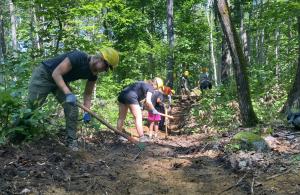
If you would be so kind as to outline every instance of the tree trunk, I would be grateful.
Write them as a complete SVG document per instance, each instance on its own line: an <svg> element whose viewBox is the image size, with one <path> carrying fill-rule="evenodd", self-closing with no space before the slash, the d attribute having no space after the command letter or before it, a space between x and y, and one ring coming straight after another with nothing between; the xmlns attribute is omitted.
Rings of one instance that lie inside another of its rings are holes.
<svg viewBox="0 0 300 195"><path fill-rule="evenodd" d="M297 17L298 33L298 65L296 74L293 85L288 95L288 98L282 110L282 112L289 112L290 108L292 108L295 101L298 100L299 102L300 92L300 16Z"/></svg>
<svg viewBox="0 0 300 195"><path fill-rule="evenodd" d="M17 54L17 48L18 50L17 41L16 24L15 13L14 9L14 5L12 1L13 0L9 0L9 6L11 22L11 33L12 43L13 55L16 56Z"/></svg>
<svg viewBox="0 0 300 195"><path fill-rule="evenodd" d="M288 27L287 31L288 30L287 34L288 40L287 45L288 43L286 54L288 56L287 59L288 68L287 71L291 71L293 65L291 64L293 64L290 56L291 52L291 45L293 44L291 44L293 41L292 36L293 38L292 33L292 20L294 20L290 17L289 16L288 23Z"/></svg>
<svg viewBox="0 0 300 195"><path fill-rule="evenodd" d="M229 49L226 43L225 37L223 35L222 37L222 48L221 65L221 80L222 84L224 84L228 83L230 74L230 64L232 63L232 59L231 58Z"/></svg>
<svg viewBox="0 0 300 195"><path fill-rule="evenodd" d="M257 49L258 53L258 63L261 64L265 64L265 60L266 60L265 54L266 54L264 46L265 46L265 29L263 28L259 30L259 36L258 51ZM260 0L260 5L259 3L260 9L260 18L264 17L262 15L262 14L264 11L264 4L263 0Z"/></svg>
<svg viewBox="0 0 300 195"><path fill-rule="evenodd" d="M32 6L31 9L31 14L30 29L31 29L30 36L33 48L36 49L40 49L39 36L39 35L36 31L38 24L37 18L36 15L36 9L34 3L32 3L31 6Z"/></svg>
<svg viewBox="0 0 300 195"><path fill-rule="evenodd" d="M246 31L247 31L247 44L248 42L247 47L248 58L248 62L250 65L253 59L252 58L252 46L253 36L253 32L250 30L249 30L252 25L253 7L253 5L252 5L249 11L248 16L248 25L249 25Z"/></svg>
<svg viewBox="0 0 300 195"><path fill-rule="evenodd" d="M242 43L243 52L248 62L250 62L249 51L249 46L248 39L249 41L248 37L246 27L244 23L244 16L245 14L243 9L241 5L240 7L240 17L241 15L240 22L240 35Z"/></svg>
<svg viewBox="0 0 300 195"><path fill-rule="evenodd" d="M62 22L60 18L57 18L59 26L59 29L56 41L55 48L55 52L53 53L57 54L59 49L59 44L62 38L63 34L63 26Z"/></svg>
<svg viewBox="0 0 300 195"><path fill-rule="evenodd" d="M214 48L213 32L214 24L213 19L213 15L211 7L212 3L213 5L213 0L209 0L208 2L207 13L207 18L210 30L210 42L209 40L210 56L211 56L210 58L211 64L213 68L213 75L216 87L217 86L219 85L219 81L220 79L218 77L218 69L216 64Z"/></svg>
<svg viewBox="0 0 300 195"><path fill-rule="evenodd" d="M245 126L253 126L257 124L258 120L254 112L253 107L251 101L250 92L247 74L246 70L247 62L244 55L235 29L230 19L230 11L227 4L226 0L215 0L218 9L218 13L222 28L226 38L233 60L233 64L235 75L238 96L239 106L241 114L242 124Z"/></svg>
<svg viewBox="0 0 300 195"><path fill-rule="evenodd" d="M4 22L4 18L3 7L5 6L3 1L0 1L1 5L0 3L0 63L1 65L4 61L5 63L6 55L6 44L5 39Z"/></svg>
<svg viewBox="0 0 300 195"><path fill-rule="evenodd" d="M168 64L167 69L167 82L170 87L173 87L173 79L174 61L174 33L173 14L173 0L168 0L167 3L167 30L169 46Z"/></svg>
<svg viewBox="0 0 300 195"><path fill-rule="evenodd" d="M275 48L275 52L276 68L275 72L277 84L279 84L280 75L280 71L279 56L279 50L280 34L279 28L278 26L275 30L275 37L276 43Z"/></svg>

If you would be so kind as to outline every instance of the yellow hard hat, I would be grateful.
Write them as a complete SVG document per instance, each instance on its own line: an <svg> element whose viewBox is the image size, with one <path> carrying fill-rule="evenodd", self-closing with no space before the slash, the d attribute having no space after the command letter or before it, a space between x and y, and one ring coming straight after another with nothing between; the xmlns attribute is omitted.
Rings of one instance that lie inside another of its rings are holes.
<svg viewBox="0 0 300 195"><path fill-rule="evenodd" d="M110 47L108 47L106 48L100 49L100 53L101 52L104 59L106 61L113 67L111 68L115 68L119 62L119 52L114 49Z"/></svg>
<svg viewBox="0 0 300 195"><path fill-rule="evenodd" d="M185 71L184 74L184 76L189 76L189 72L187 71Z"/></svg>
<svg viewBox="0 0 300 195"><path fill-rule="evenodd" d="M161 78L157 77L154 78L155 84L156 84L158 89L162 89L164 85L163 82L163 80Z"/></svg>
<svg viewBox="0 0 300 195"><path fill-rule="evenodd" d="M172 89L171 92L173 94L175 94L175 90Z"/></svg>

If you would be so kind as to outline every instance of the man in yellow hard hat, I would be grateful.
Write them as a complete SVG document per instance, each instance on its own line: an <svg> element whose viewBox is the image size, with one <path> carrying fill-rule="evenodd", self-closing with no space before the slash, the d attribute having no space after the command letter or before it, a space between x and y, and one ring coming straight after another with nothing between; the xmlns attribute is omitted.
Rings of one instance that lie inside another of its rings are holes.
<svg viewBox="0 0 300 195"><path fill-rule="evenodd" d="M76 80L86 80L86 83L83 97L84 101L84 105L90 109L92 96L98 76L98 73L107 71L116 67L119 62L119 53L114 48L107 47L100 50L100 52L94 55L89 55L84 52L77 50L71 51L48 60L43 61L35 70L32 75L29 86L28 107L33 110L41 106L45 101L49 93L51 93L55 96L59 103L61 103L64 109L66 122L67 140L67 145L74 151L78 150L78 147L76 133L78 113L79 111L76 105L76 97L72 92L69 83ZM83 118L84 122L89 122L91 118L88 113L84 113Z"/></svg>

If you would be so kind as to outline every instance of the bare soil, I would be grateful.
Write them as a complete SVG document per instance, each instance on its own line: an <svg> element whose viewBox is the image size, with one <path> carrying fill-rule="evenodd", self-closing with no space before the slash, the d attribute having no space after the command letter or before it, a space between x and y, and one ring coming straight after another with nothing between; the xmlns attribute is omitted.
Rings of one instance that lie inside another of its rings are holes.
<svg viewBox="0 0 300 195"><path fill-rule="evenodd" d="M293 158L300 154L296 146L291 150L273 150L261 154L255 153L232 153L224 152L224 145L230 137L213 133L204 132L190 135L176 132L175 126L174 132L166 138L164 132L160 132L158 138L146 144L145 150L141 150L136 146L129 143L122 143L118 140L117 136L109 131L102 131L92 137L81 137L81 151L73 152L64 146L59 137L52 137L44 138L34 142L17 146L9 145L0 147L0 194L140 194L247 194L300 194L300 184L299 159ZM172 113L178 116L172 125L185 126L181 123L184 116L183 111L175 107ZM276 143L278 147L284 147L284 142L288 147L285 131L277 130L282 144ZM248 160L253 157L252 162L242 167L244 160L239 159L243 155L247 155ZM300 142L300 137L297 133L293 138ZM237 166L233 167L231 160L236 162Z"/></svg>

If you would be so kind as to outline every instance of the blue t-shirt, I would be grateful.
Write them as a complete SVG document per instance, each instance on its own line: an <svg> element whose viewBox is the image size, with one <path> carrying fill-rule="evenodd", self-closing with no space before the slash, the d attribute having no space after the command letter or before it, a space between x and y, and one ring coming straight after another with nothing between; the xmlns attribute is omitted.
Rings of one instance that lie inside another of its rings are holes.
<svg viewBox="0 0 300 195"><path fill-rule="evenodd" d="M146 98L147 91L148 92L154 93L154 89L152 85L143 81L138 81L126 87L126 88L122 90L121 94L131 93L135 93L137 96L138 101L140 101Z"/></svg>
<svg viewBox="0 0 300 195"><path fill-rule="evenodd" d="M97 76L93 74L90 68L89 64L90 60L89 56L86 53L76 50L69 52L58 56L48 60L42 62L43 65L52 73L57 66L66 58L68 57L70 61L72 68L69 72L62 76L65 82L69 82L81 79L86 79L90 81L95 81L97 80Z"/></svg>
<svg viewBox="0 0 300 195"><path fill-rule="evenodd" d="M163 102L164 97L162 93L159 91L154 91L153 95L152 93L151 101L153 105L155 108L156 109L160 108L160 104L157 102L158 98L162 101L160 102Z"/></svg>

